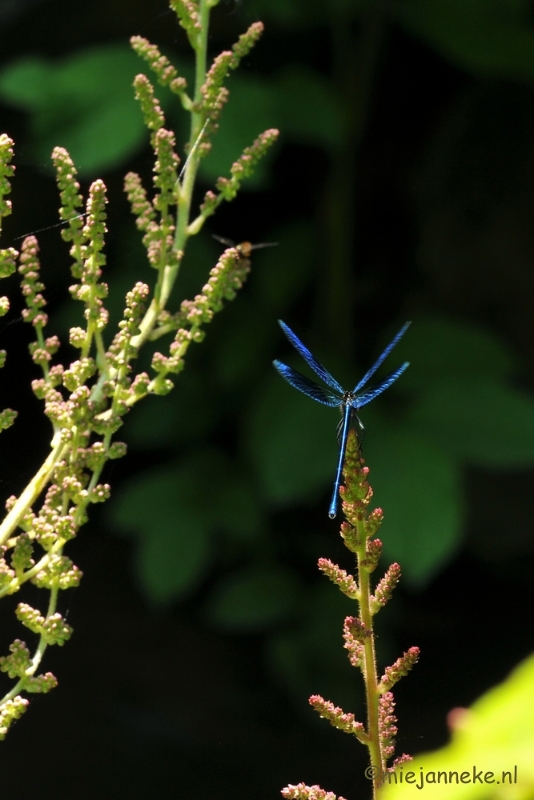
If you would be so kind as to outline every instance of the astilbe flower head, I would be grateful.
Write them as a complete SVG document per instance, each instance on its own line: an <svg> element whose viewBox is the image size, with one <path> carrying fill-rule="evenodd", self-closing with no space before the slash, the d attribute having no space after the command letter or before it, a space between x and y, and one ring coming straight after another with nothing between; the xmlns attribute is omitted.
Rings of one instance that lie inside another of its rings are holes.
<svg viewBox="0 0 534 800"><path fill-rule="evenodd" d="M149 383L148 390L157 394L167 394L172 388L173 384L166 376L170 373L179 373L183 368L185 355L191 342L201 342L204 336L203 326L211 321L213 315L222 309L224 300L233 300L238 289L243 285L250 269L250 260L242 258L236 248L228 248L221 256L215 267L211 270L209 279L198 295L191 301L183 301L180 310L173 319L172 326L178 328L168 357L159 352L154 353L151 366L158 376Z"/></svg>
<svg viewBox="0 0 534 800"><path fill-rule="evenodd" d="M148 78L143 74L138 74L134 80L135 96L140 104L145 124L148 129L155 132L164 126L165 122L165 118L159 102L155 96L154 89Z"/></svg>
<svg viewBox="0 0 534 800"><path fill-rule="evenodd" d="M15 171L15 167L11 164L14 152L14 142L7 134L0 134L0 231L2 218L12 214L12 205L10 200L3 199L11 192L11 186L9 180L13 175Z"/></svg>
<svg viewBox="0 0 534 800"><path fill-rule="evenodd" d="M0 592L6 594L10 594L18 588L14 582L16 575L15 571L11 568L3 556L6 548L2 548L2 556L0 556Z"/></svg>
<svg viewBox="0 0 534 800"><path fill-rule="evenodd" d="M18 535L11 558L11 564L17 575L19 575L24 572L24 570L30 569L35 563L32 557L34 548L33 544L28 532L24 531Z"/></svg>
<svg viewBox="0 0 534 800"><path fill-rule="evenodd" d="M199 34L201 33L201 27L198 3L196 0L170 0L170 5L177 15L181 27L185 30L192 48L195 49L198 47Z"/></svg>
<svg viewBox="0 0 534 800"><path fill-rule="evenodd" d="M31 663L31 657L30 652L25 642L17 639L9 645L10 655L6 656L0 657L0 671L7 673L11 679L16 677L20 678L24 676Z"/></svg>
<svg viewBox="0 0 534 800"><path fill-rule="evenodd" d="M3 740L7 734L10 726L15 720L20 718L29 705L29 701L18 694L17 696L4 702L0 708L0 740Z"/></svg>
<svg viewBox="0 0 534 800"><path fill-rule="evenodd" d="M156 214L152 203L148 200L146 191L143 186L139 174L130 171L125 177L124 184L124 189L127 195L133 213L136 219L136 224L139 230L146 231L151 223L155 220Z"/></svg>
<svg viewBox="0 0 534 800"><path fill-rule="evenodd" d="M39 279L40 265L38 257L39 248L36 236L27 236L23 242L20 257L20 265L17 272L22 276L21 285L21 290L25 299L26 307L22 312L23 320L41 328L47 325L47 315L41 311L47 303L42 294L45 286ZM39 359L34 359L37 363Z"/></svg>
<svg viewBox="0 0 534 800"><path fill-rule="evenodd" d="M358 599L358 588L353 576L349 574L331 561L325 558L319 558L318 563L319 569L347 596L352 599Z"/></svg>
<svg viewBox="0 0 534 800"><path fill-rule="evenodd" d="M55 147L52 153L52 159L56 172L56 181L60 190L61 205L59 211L60 220L68 221L68 226L62 229L61 234L64 241L73 241L74 245L71 254L79 263L81 257L79 250L84 240L84 236L82 232L84 215L79 212L83 205L83 198L79 191L80 185L76 178L77 172L71 157L67 150L62 147Z"/></svg>
<svg viewBox="0 0 534 800"><path fill-rule="evenodd" d="M157 76L159 84L167 87L179 97L185 110L190 110L192 103L186 92L187 82L184 77L179 77L176 69L165 56L161 54L157 46L151 43L146 39L140 36L131 36L130 43L135 52L144 59Z"/></svg>
<svg viewBox="0 0 534 800"><path fill-rule="evenodd" d="M205 82L201 88L201 92L203 99L203 110L210 123L210 132L214 132L216 128L213 124L218 118L228 98L228 90L222 85L231 70L235 70L239 65L241 59L247 55L263 33L264 25L260 22L254 22L247 31L240 36L238 42L234 44L231 51L224 51L215 58L206 76Z"/></svg>
<svg viewBox="0 0 534 800"><path fill-rule="evenodd" d="M312 695L309 699L309 703L321 716L329 721L331 725L346 733L352 734L365 744L368 738L363 723L356 721L353 713L346 713L339 707L334 706L332 702L326 700L319 695Z"/></svg>
<svg viewBox="0 0 534 800"><path fill-rule="evenodd" d="M364 648L360 629L355 634L354 627L354 617L346 617L344 622L343 637L345 641L344 647L348 652L349 660L352 666L357 667L361 667L363 663Z"/></svg>
<svg viewBox="0 0 534 800"><path fill-rule="evenodd" d="M145 233L143 240L151 266L159 270L179 264L180 256L173 247L174 241L175 224L171 209L177 202L176 194L178 183L177 168L180 162L175 150L175 138L173 133L160 126L150 138L156 158L154 169L154 184L157 190L156 196L150 201L138 175L132 172L126 175L124 187L136 219L136 226ZM156 220L159 213L159 222Z"/></svg>
<svg viewBox="0 0 534 800"><path fill-rule="evenodd" d="M2 219L11 214L12 208L11 201L4 198L12 191L9 179L14 173L15 169L11 162L13 155L13 140L3 133L0 137L0 232L2 225ZM13 247L0 249L0 279L8 277L16 271L16 260L19 254ZM17 415L14 410L7 408L0 412L0 432L13 424ZM8 311L10 307L9 299L5 296L0 296L0 317L4 316ZM6 359L6 350L0 350L0 370L4 366Z"/></svg>
<svg viewBox="0 0 534 800"><path fill-rule="evenodd" d="M33 693L47 693L57 686L58 682L55 676L50 672L48 672L37 676L31 676L26 679L24 687L26 692Z"/></svg>
<svg viewBox="0 0 534 800"><path fill-rule="evenodd" d="M222 53L204 79L209 10L218 0L209 0L200 7L198 0L170 0L196 52L197 67L194 103L186 91L186 83L169 60L143 37L132 37L132 46L156 74L159 83L177 94L192 117L192 140L185 148L190 153L183 182L179 176L174 134L164 127L165 117L148 77L137 75L134 86L155 155L153 197L149 198L136 173L127 175L125 185L151 265L158 273L152 298L147 284L138 282L127 295L125 312L109 348L102 335L109 318L104 303L109 289L102 279L106 225L106 187L100 179L91 184L85 209L74 163L66 149L57 146L52 155L61 202L62 237L70 243L71 271L76 283L69 288L72 296L83 304L85 324L70 328L69 343L78 350L77 357L65 365L53 362L61 344L56 336L45 336L46 323L44 288L39 276L38 241L33 235L25 239L18 264L26 306L22 317L34 327L35 339L30 346L31 357L43 375L31 382L35 395L42 401L53 429L51 452L21 495L8 500L0 547L0 595L14 594L26 581L50 592L47 612L20 602L15 615L39 640L33 656L21 639L11 643L9 655L0 658L0 668L18 681L0 703L0 739L28 704L18 691L47 692L58 683L52 674L36 672L47 645L63 645L73 632L57 609L58 592L78 585L82 574L62 550L87 521L89 504L103 502L110 497L110 486L99 478L107 460L124 456L126 445L111 441L129 407L147 394L166 394L173 386L168 374L180 372L189 343L201 341L212 318L243 284L251 264L245 254L232 248L224 253L199 294L192 301L184 301L176 314L166 309L188 238L199 230L204 218L189 222L199 158L208 151L210 130L226 98L225 77L251 49L264 27L255 22L228 53ZM236 161L219 200L233 198L241 182L277 136L277 131L266 131ZM154 379L143 372L136 375L132 363L143 343L169 333L176 334L167 354L157 353L153 357ZM0 136L0 220L11 212L9 178L13 173L11 139ZM0 251L0 278L14 273L18 253L12 248ZM16 414L9 409L0 414L0 430L12 422ZM0 298L0 315L10 307L5 298ZM0 368L6 355L0 350ZM353 592L347 577L344 587Z"/></svg>
<svg viewBox="0 0 534 800"><path fill-rule="evenodd" d="M420 650L418 647L412 647L397 659L393 665L386 667L385 672L380 681L379 688L379 692L385 692L392 688L402 677L406 676L417 662L419 658Z"/></svg>
<svg viewBox="0 0 534 800"><path fill-rule="evenodd" d="M385 758L388 759L393 755L394 749L394 741L398 730L396 725L397 719L394 713L395 704L392 692L387 692L379 698L379 732Z"/></svg>
<svg viewBox="0 0 534 800"><path fill-rule="evenodd" d="M355 578L328 559L320 558L318 564L320 569L344 594L359 604L359 616L346 616L343 628L344 647L348 652L350 664L360 669L364 677L368 712L367 725L356 721L354 715L344 711L319 695L313 695L308 699L313 708L339 730L353 735L369 749L375 794L385 773L410 757L403 754L389 769L386 762L393 756L397 729L393 695L389 689L412 669L419 657L419 648L411 647L392 665L387 667L380 681L377 677L373 622L373 617L388 601L400 578L401 571L398 564L392 564L378 583L373 596L371 592L370 576L377 566L382 550L382 541L375 537L384 516L380 508L369 510L373 492L368 480L369 470L364 463L356 432L351 428L348 438L343 473L345 481L340 490L345 518L341 525L340 533L345 545L356 557L357 574ZM313 797L316 789L320 798L330 795L318 787L308 787L303 783L296 787L290 786L281 793L288 798Z"/></svg>
<svg viewBox="0 0 534 800"><path fill-rule="evenodd" d="M344 483L340 488L344 515L349 523L354 526L363 520L368 506L373 496L373 491L368 482L369 469L365 464L361 452L356 432L351 430L348 437L345 460L343 469Z"/></svg>
<svg viewBox="0 0 534 800"><path fill-rule="evenodd" d="M371 599L371 609L374 614L390 600L394 589L400 580L401 574L401 567L397 562L388 567L386 572L375 588L374 594Z"/></svg>
<svg viewBox="0 0 534 800"><path fill-rule="evenodd" d="M200 207L201 214L189 227L190 232L196 232L205 219L213 214L218 206L223 201L232 201L237 195L243 179L250 176L259 160L264 157L268 150L277 140L280 132L276 129L269 129L261 134L250 147L246 148L238 160L231 166L231 178L219 177L216 183L218 194L208 190Z"/></svg>
<svg viewBox="0 0 534 800"><path fill-rule="evenodd" d="M290 784L281 791L282 796L287 800L346 800L341 795L338 797L332 792L327 792L317 785L309 786L303 783L295 785Z"/></svg>

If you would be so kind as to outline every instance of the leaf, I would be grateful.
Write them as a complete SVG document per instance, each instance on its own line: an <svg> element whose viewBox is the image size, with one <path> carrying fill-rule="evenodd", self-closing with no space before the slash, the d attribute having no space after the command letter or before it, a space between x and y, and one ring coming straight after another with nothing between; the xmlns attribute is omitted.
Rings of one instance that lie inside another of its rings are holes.
<svg viewBox="0 0 534 800"><path fill-rule="evenodd" d="M216 586L210 597L206 607L207 616L211 623L227 631L238 632L257 632L278 623L294 613L300 596L300 588L295 573L284 567L277 565L264 565L257 567L249 567L225 576Z"/></svg>
<svg viewBox="0 0 534 800"><path fill-rule="evenodd" d="M425 0L404 0L394 6L394 16L411 34L421 38L454 63L469 72L482 76L504 77L531 82L534 77L534 27L531 23L529 3L525 0L493 0L487 3L476 0L434 0L430 3Z"/></svg>
<svg viewBox="0 0 534 800"><path fill-rule="evenodd" d="M281 71L276 75L277 97L280 104L280 125L283 135L303 144L323 146L327 149L334 149L340 145L343 137L343 119L330 83L323 75L303 66L291 66Z"/></svg>
<svg viewBox="0 0 534 800"><path fill-rule="evenodd" d="M329 479L333 481L336 464L336 427L340 415L334 410L323 407L290 388L275 374L273 368L273 376L267 380L251 410L246 425L244 438L266 497L272 503L283 505L307 498L315 492L323 493L327 487Z"/></svg>
<svg viewBox="0 0 534 800"><path fill-rule="evenodd" d="M50 155L55 145L65 146L70 153L80 173L87 175L122 164L147 143L148 137L139 106L134 97L133 80L136 74L146 71L144 62L126 45L116 44L96 47L75 53L61 60L53 61L34 56L21 59L6 66L0 74L0 95L7 101L31 113L33 140L31 145L36 161L50 165ZM165 97L165 90L158 86L158 93Z"/></svg>
<svg viewBox="0 0 534 800"><path fill-rule="evenodd" d="M410 361L410 367L403 375L398 384L400 390L414 389L420 392L430 390L435 381L467 379L477 376L502 380L514 372L515 361L509 350L500 339L482 327L446 318L423 318L415 318L407 333L395 348L391 358L400 363L405 360Z"/></svg>
<svg viewBox="0 0 534 800"><path fill-rule="evenodd" d="M534 728L532 724L534 713L534 657L531 656L519 665L505 681L478 699L470 709L464 711L453 734L451 743L439 750L418 757L412 762L402 765L403 783L394 784L395 775L382 787L380 794L381 800L411 800L415 795L415 790L428 790L433 800L514 800L518 798L529 800L534 797ZM406 779L409 772L414 773L410 784Z"/></svg>
<svg viewBox="0 0 534 800"><path fill-rule="evenodd" d="M278 25L291 29L296 28L301 29L314 26L324 26L325 19L345 18L347 24L371 5L370 0L317 0L311 4L308 0L255 0L254 8L258 18L275 21Z"/></svg>
<svg viewBox="0 0 534 800"><path fill-rule="evenodd" d="M442 447L443 451L472 464L502 468L529 466L534 463L534 399L525 393L487 378L475 376L458 380L444 378L429 385L426 391L418 396L408 415L409 422L416 430L432 439Z"/></svg>
<svg viewBox="0 0 534 800"><path fill-rule="evenodd" d="M189 458L187 462L172 463L164 467L154 468L126 482L109 508L111 519L123 532L138 538L137 569L142 587L148 597L157 602L168 602L193 592L205 575L210 563L214 537L222 531L239 543L262 534L262 518L246 476L242 476L223 453L214 449L206 449Z"/></svg>
<svg viewBox="0 0 534 800"><path fill-rule="evenodd" d="M189 592L196 586L205 573L210 559L210 539L211 527L203 490L202 475L206 466L205 457L195 462L154 469L127 482L110 508L111 517L117 526L139 538L139 549L137 555L137 569L142 588L154 602L168 602Z"/></svg>
<svg viewBox="0 0 534 800"><path fill-rule="evenodd" d="M464 512L464 505L460 470L456 460L435 444L407 426L394 425L379 417L377 411L368 411L374 418L364 441L364 457L371 470L370 483L374 490L373 503L384 509L385 518L378 535L383 542L385 556L391 561L397 561L402 565L403 579L414 586L423 586L454 554L460 542Z"/></svg>

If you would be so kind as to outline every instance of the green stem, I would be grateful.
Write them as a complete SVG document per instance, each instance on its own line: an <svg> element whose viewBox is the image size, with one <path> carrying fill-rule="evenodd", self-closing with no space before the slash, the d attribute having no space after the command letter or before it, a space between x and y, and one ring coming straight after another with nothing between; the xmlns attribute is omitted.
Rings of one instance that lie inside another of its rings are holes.
<svg viewBox="0 0 534 800"><path fill-rule="evenodd" d="M371 9L362 16L358 38L356 42L346 17L335 17L332 26L332 34L334 58L333 79L342 115L342 142L331 152L331 168L322 211L325 238L327 271L322 271L319 284L319 306L324 328L337 341L342 341L348 349L355 340L353 328L354 313L354 300L357 296L354 275L355 269L353 239L356 211L357 162L371 107L372 90L386 30L382 12Z"/></svg>
<svg viewBox="0 0 534 800"><path fill-rule="evenodd" d="M369 634L364 640L364 659L362 669L364 677L366 693L368 746L373 773L373 797L375 797L382 781L386 765L381 746L379 731L379 698L375 646L371 605L370 574L362 563L366 557L366 548L367 538L365 530L365 522L361 521L357 526L358 534L361 544L357 554L360 594L359 600L360 618Z"/></svg>
<svg viewBox="0 0 534 800"><path fill-rule="evenodd" d="M57 432L52 441L52 449L49 455L35 475L28 484L11 509L0 526L0 546L4 544L18 525L20 521L44 489L57 465L68 449L69 444L62 441L61 436Z"/></svg>
<svg viewBox="0 0 534 800"><path fill-rule="evenodd" d="M205 122L205 115L202 109L202 98L201 88L205 81L207 61L207 49L210 7L214 4L206 0L200 0L199 14L201 27L195 52L195 89L188 149L190 156L186 162L183 181L177 185L177 211L176 228L173 248L176 253L183 253L189 234L188 230L193 192L200 159L194 148ZM163 268L160 274L153 299L140 325L140 333L131 340L131 345L138 350L149 337L156 324L159 315L166 305L177 277L181 261L180 257L177 263Z"/></svg>
<svg viewBox="0 0 534 800"><path fill-rule="evenodd" d="M0 701L0 706L12 699L20 692L24 690L25 685L28 678L33 676L37 670L43 657L48 645L43 635L41 634L38 645L30 665L25 674ZM56 585L51 590L49 604L46 617L47 619L55 613L57 605L58 591L58 586Z"/></svg>

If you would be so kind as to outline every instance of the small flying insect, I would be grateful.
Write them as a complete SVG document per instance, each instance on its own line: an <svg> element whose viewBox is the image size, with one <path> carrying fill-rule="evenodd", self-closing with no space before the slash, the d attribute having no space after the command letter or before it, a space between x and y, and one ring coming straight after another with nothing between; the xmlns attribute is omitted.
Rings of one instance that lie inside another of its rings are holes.
<svg viewBox="0 0 534 800"><path fill-rule="evenodd" d="M270 242L254 244L247 241L237 244L233 241L227 238L212 234L212 237L221 243L228 247L235 247L239 254L240 258L247 259L251 258L251 253L255 250L273 246L278 246L278 242Z"/></svg>

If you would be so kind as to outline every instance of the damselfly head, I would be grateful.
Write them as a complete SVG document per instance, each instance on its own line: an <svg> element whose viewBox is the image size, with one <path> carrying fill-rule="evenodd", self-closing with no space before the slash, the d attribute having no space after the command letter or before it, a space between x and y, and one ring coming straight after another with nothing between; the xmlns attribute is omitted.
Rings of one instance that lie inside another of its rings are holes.
<svg viewBox="0 0 534 800"><path fill-rule="evenodd" d="M231 240L224 237L221 237L212 233L212 237L228 247L235 247L241 258L249 258L253 250L261 249L266 247L277 246L278 242L272 242L253 244L247 241L237 244Z"/></svg>

